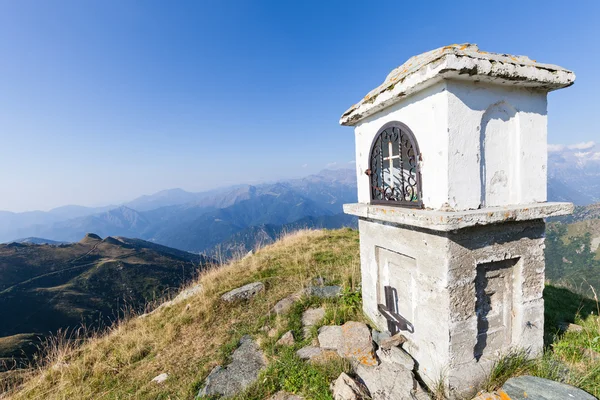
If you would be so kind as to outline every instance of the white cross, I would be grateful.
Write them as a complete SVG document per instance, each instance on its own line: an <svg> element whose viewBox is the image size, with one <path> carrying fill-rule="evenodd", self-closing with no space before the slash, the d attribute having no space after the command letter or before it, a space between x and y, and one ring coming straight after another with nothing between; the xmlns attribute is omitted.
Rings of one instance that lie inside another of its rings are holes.
<svg viewBox="0 0 600 400"><path fill-rule="evenodd" d="M393 156L393 144L390 140L390 142L388 142L389 156L390 157L385 157L384 156L383 161L389 161L390 175L390 183L394 182L393 181L393 160L396 159L400 159L400 154Z"/></svg>

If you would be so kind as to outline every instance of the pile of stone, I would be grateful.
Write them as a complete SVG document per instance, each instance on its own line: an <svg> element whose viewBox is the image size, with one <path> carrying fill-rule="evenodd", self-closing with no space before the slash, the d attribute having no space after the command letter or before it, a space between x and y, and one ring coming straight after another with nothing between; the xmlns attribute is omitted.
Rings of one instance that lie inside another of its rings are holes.
<svg viewBox="0 0 600 400"><path fill-rule="evenodd" d="M311 346L307 346L297 351L297 355L308 362L317 363L325 361L335 357L345 358L352 363L356 378L343 374L333 383L332 389L335 400L354 400L370 398L374 400L383 399L396 399L400 400L429 399L428 395L420 386L414 375L415 361L400 346L407 340L401 335L390 336L376 331L371 332L368 326L362 322L350 321L341 326L334 325L322 326L318 331L318 337ZM306 311L303 316L303 323L305 330L321 322L325 314L324 309L314 308Z"/></svg>

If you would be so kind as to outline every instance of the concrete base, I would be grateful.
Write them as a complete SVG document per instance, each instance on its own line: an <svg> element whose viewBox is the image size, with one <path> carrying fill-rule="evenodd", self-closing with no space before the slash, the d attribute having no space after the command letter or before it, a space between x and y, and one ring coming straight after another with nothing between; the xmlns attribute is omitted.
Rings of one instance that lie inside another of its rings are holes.
<svg viewBox="0 0 600 400"><path fill-rule="evenodd" d="M397 310L408 322L413 331L402 332L409 340L403 347L417 360L419 373L428 386L443 379L452 398L459 398L475 392L499 355L515 347L530 349L532 356L541 353L543 344L544 233L545 225L542 219L486 225L478 225L458 230L438 231L364 218L359 219L363 301L364 311L382 331L388 330L387 320L378 312L378 304L385 304L384 285L397 290Z"/></svg>

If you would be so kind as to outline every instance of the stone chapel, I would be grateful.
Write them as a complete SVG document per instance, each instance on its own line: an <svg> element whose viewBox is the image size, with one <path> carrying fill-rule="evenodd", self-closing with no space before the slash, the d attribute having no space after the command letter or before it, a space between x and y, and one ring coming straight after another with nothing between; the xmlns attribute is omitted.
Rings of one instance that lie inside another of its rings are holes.
<svg viewBox="0 0 600 400"><path fill-rule="evenodd" d="M380 329L392 333L401 332L408 340L404 347L416 361L421 378L429 385L442 379L452 398L468 394L484 379L499 355L514 348L528 349L532 357L542 352L544 325L544 218L572 213L572 203L547 203L547 92L573 85L575 73L558 66L539 63L526 57L484 52L471 44L447 46L413 57L390 73L385 81L342 115L340 124L354 127L358 189L358 203L344 205L345 212L359 217L360 245L364 311Z"/></svg>

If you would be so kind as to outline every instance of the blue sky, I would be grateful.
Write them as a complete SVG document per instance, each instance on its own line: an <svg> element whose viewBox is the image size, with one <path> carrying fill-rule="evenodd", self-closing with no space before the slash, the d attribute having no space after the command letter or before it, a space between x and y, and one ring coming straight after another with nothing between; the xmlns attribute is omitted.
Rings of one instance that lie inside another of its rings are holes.
<svg viewBox="0 0 600 400"><path fill-rule="evenodd" d="M293 1L61 1L0 0L0 210L19 211L50 208L66 204L99 205L120 202L175 186L194 192L235 183L254 182L306 175L330 166L349 166L354 157L352 128L338 126L339 115L382 81L391 70L413 55L452 43L476 42L483 50L527 55L539 61L557 64L576 71L576 86L549 95L549 143L568 144L598 140L597 126L600 52L600 1L439 2Z"/></svg>

